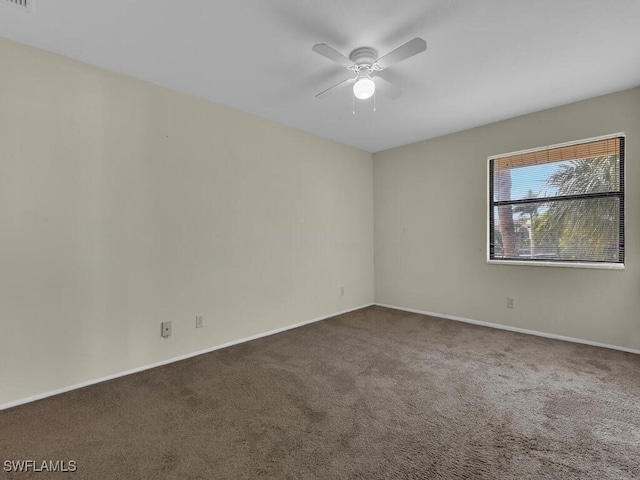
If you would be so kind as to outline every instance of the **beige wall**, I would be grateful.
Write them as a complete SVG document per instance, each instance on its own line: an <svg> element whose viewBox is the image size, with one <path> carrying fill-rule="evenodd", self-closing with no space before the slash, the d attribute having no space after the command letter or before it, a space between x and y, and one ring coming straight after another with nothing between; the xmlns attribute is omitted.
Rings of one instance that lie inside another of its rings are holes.
<svg viewBox="0 0 640 480"><path fill-rule="evenodd" d="M374 154L375 270L375 298L378 303L483 321L640 350L640 116L640 88L573 104ZM607 134L626 131L626 269L622 271L543 267L490 265L486 264L487 232L487 156ZM506 309L506 296L515 298L515 309Z"/></svg>
<svg viewBox="0 0 640 480"><path fill-rule="evenodd" d="M214 104L0 39L0 296L0 405L161 361L373 302L373 214L372 159L370 154ZM173 336L166 340L160 337L160 322L173 321ZM205 328L195 330L195 314L205 315Z"/></svg>

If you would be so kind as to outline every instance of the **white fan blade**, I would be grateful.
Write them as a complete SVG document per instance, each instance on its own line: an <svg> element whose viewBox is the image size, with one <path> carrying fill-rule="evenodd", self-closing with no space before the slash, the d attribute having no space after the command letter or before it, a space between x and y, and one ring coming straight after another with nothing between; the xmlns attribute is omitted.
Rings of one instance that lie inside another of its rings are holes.
<svg viewBox="0 0 640 480"><path fill-rule="evenodd" d="M392 100L399 98L402 94L401 90L385 79L379 76L374 76L373 79L376 85L376 91L382 94Z"/></svg>
<svg viewBox="0 0 640 480"><path fill-rule="evenodd" d="M335 91L333 90L342 85L350 83L355 79L351 77L350 77L346 79L345 79L330 87L316 95L315 94L315 98L321 99L325 98Z"/></svg>
<svg viewBox="0 0 640 480"><path fill-rule="evenodd" d="M376 62L382 69L388 68L390 66L424 51L428 48L424 39L417 37L401 46L384 56L378 59Z"/></svg>
<svg viewBox="0 0 640 480"><path fill-rule="evenodd" d="M321 44L317 44L312 47L313 51L333 61L346 68L353 66L353 62L343 55L335 50L331 47L323 43Z"/></svg>

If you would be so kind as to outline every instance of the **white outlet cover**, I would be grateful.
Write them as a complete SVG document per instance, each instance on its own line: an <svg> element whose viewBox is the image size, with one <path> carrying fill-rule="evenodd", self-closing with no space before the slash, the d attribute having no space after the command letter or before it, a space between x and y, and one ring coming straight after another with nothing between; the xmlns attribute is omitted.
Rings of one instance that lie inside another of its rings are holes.
<svg viewBox="0 0 640 480"><path fill-rule="evenodd" d="M166 322L162 322L161 327L161 333L162 337L166 338L170 336L171 334L172 328L172 324L171 320Z"/></svg>

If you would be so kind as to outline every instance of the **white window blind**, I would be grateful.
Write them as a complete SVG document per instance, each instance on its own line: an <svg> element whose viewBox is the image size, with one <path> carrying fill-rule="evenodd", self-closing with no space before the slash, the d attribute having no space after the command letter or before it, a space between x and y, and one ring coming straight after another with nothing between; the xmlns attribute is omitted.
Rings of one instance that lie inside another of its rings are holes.
<svg viewBox="0 0 640 480"><path fill-rule="evenodd" d="M624 134L614 136L594 139L489 158L489 260L528 262L544 262L624 264Z"/></svg>

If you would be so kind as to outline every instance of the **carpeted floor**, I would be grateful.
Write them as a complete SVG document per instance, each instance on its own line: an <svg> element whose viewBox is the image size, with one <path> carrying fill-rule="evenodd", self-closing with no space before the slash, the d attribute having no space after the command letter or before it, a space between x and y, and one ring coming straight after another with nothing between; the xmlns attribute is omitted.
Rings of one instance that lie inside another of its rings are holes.
<svg viewBox="0 0 640 480"><path fill-rule="evenodd" d="M480 327L377 307L371 307L297 329L0 412L0 479L202 479L430 479L640 479L640 356ZM3 469L6 460L75 460L76 473L10 473Z"/></svg>

